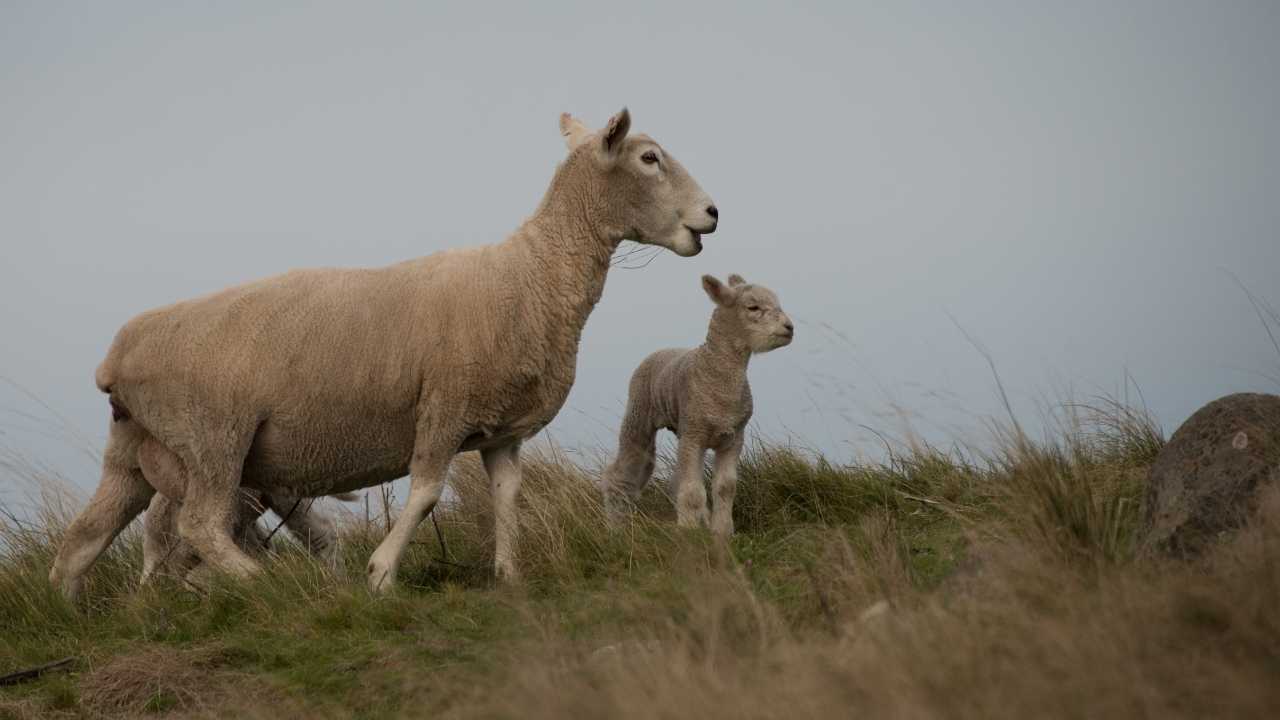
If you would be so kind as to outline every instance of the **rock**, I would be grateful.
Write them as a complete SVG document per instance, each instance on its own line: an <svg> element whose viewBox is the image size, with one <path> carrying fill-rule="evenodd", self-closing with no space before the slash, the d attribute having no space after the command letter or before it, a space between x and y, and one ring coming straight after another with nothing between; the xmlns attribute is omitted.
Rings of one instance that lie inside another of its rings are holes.
<svg viewBox="0 0 1280 720"><path fill-rule="evenodd" d="M1144 506L1141 540L1143 550L1194 556L1212 540L1244 523L1255 509L1259 487L1280 480L1280 395L1244 393L1226 396L1203 406L1178 428L1151 466Z"/></svg>

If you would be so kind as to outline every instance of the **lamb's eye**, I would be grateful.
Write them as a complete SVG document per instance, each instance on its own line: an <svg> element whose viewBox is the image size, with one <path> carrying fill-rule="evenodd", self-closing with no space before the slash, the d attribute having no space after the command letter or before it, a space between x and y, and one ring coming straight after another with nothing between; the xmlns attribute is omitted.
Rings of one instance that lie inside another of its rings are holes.
<svg viewBox="0 0 1280 720"><path fill-rule="evenodd" d="M647 164L653 164L658 162L658 157L654 151L650 150L645 152L641 157L642 161Z"/></svg>
<svg viewBox="0 0 1280 720"><path fill-rule="evenodd" d="M747 307L748 311L753 312L757 312L761 310L760 306L756 305L751 305Z"/></svg>

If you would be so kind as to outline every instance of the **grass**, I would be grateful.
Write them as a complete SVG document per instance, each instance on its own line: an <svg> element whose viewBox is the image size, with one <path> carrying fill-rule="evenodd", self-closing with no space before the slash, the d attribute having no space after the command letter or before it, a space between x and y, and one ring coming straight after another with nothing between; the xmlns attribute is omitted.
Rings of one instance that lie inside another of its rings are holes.
<svg viewBox="0 0 1280 720"><path fill-rule="evenodd" d="M0 520L0 673L71 655L74 669L0 691L0 717L480 717L806 717L836 715L987 717L1263 716L1280 702L1280 495L1266 497L1256 522L1194 562L1135 557L1135 534L1145 470L1164 440L1144 414L1106 403L1082 410L1055 438L1035 443L1012 431L986 456L918 447L876 465L842 466L796 447L755 444L744 459L735 516L738 532L726 546L703 532L676 529L670 502L655 482L632 523L612 531L605 526L592 472L551 453L528 459L522 497L521 586L496 588L491 581L492 525L486 478L474 457L460 456L450 480L456 500L437 514L448 557L427 522L404 560L396 593L375 599L364 589L361 570L382 534L381 522L348 521L339 570L323 568L290 544L269 559L264 575L241 583L218 578L199 594L167 582L139 590L140 538L127 531L94 568L84 607L71 607L49 588L46 569L73 504L50 490L41 518Z"/></svg>

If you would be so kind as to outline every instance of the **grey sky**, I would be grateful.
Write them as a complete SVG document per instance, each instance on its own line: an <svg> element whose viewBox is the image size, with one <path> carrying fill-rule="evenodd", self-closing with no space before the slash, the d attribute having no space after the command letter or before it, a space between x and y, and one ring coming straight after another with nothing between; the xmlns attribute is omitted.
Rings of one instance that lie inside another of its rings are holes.
<svg viewBox="0 0 1280 720"><path fill-rule="evenodd" d="M989 348L1021 409L1068 385L1081 394L1118 389L1126 372L1136 379L1153 411L1169 430L1200 404L1232 390L1279 390L1280 360L1228 270L1258 294L1280 305L1280 4L1268 2L813 4L557 3L498 9L479 3L4 3L0 14L0 369L100 446L109 412L91 377L116 329L133 314L158 305L300 266L379 265L445 248L498 241L534 209L564 151L555 124L564 109L598 125L625 103L637 129L652 135L687 166L722 210L721 228L693 260L664 253L643 269L614 272L584 335L577 386L550 431L563 445L611 445L630 370L648 351L700 341L711 307L698 286L699 274L737 272L774 288L799 327L794 346L752 361L759 431L796 439L843 459L877 449L871 429L900 432L899 406L918 429L937 441L979 430L978 418L997 409L990 374L950 317ZM91 486L97 471L64 440L31 432L49 413L8 387L0 388L0 444L21 450Z"/></svg>

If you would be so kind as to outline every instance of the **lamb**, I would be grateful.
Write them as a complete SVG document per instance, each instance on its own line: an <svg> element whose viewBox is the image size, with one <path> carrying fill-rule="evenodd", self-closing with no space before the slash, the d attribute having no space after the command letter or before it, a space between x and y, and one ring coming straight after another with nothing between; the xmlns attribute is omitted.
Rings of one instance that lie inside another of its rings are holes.
<svg viewBox="0 0 1280 720"><path fill-rule="evenodd" d="M557 416L574 381L580 334L602 294L611 257L622 239L658 246L687 257L702 251L702 236L716 230L719 210L679 162L644 134L630 134L631 116L625 108L594 134L566 113L559 122L569 150L534 213L500 244L435 253L382 268L297 270L143 313L120 329L94 379L113 410L100 483L90 503L68 527L49 578L69 599L77 597L87 569L157 491L182 501L177 520L178 533L212 568L247 577L261 568L232 538L239 487L298 496L320 496L378 485L409 473L410 493L403 510L367 565L367 583L375 593L391 589L404 550L418 526L439 500L453 455L478 449L493 485L496 576L518 581L516 500L521 480L520 446ZM155 469L177 462L185 471L175 479Z"/></svg>
<svg viewBox="0 0 1280 720"><path fill-rule="evenodd" d="M712 482L714 501L709 523L713 533L726 537L733 533L732 507L737 483L737 468L744 441L744 431L754 408L746 371L751 354L766 352L791 344L795 328L773 292L763 286L747 283L737 274L729 276L727 286L711 275L702 276L702 287L715 305L705 343L694 349L662 349L647 357L632 374L616 459L603 472L601 483L607 514L614 521L629 511L654 472L655 436L663 427L678 435L677 460L674 481L678 524L683 527L708 526L708 503L703 481L704 456L708 449L716 451Z"/></svg>
<svg viewBox="0 0 1280 720"><path fill-rule="evenodd" d="M266 510L272 510L282 518L281 523L318 559L331 566L336 564L338 537L333 519L315 507L316 498L275 495L242 487L239 494L237 515L232 533L239 547L251 554L259 553L266 549L271 537L256 522ZM191 546L178 536L177 517L181 504L160 493L155 493L145 514L143 544L143 568L140 582L145 585L158 575L165 574L182 579L187 578L201 566L201 559ZM352 493L333 496L344 501L354 501L358 496Z"/></svg>

